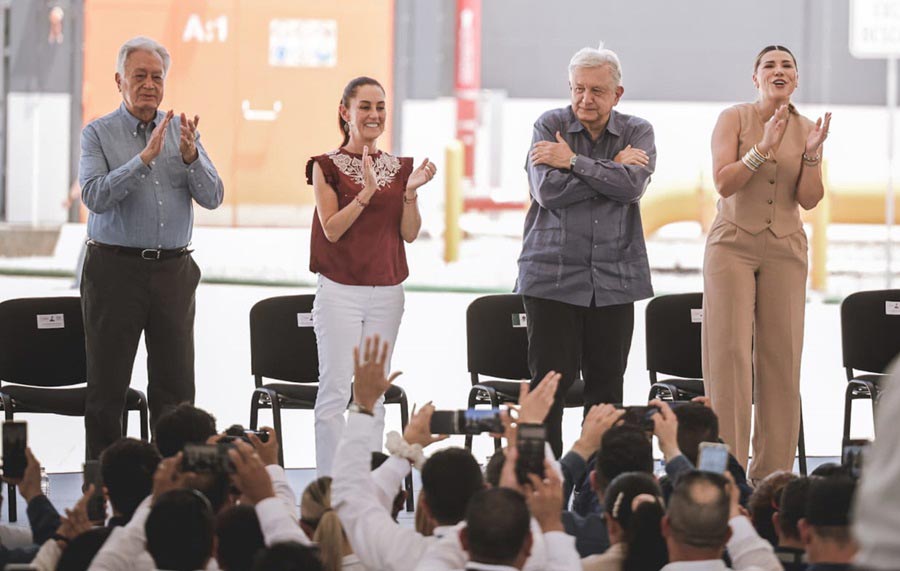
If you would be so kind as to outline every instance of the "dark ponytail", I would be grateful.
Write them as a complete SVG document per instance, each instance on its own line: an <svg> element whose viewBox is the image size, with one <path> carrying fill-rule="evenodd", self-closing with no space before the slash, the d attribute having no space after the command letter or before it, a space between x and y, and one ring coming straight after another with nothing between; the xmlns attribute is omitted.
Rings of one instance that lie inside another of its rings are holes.
<svg viewBox="0 0 900 571"><path fill-rule="evenodd" d="M661 490L652 475L641 472L628 472L616 477L607 487L604 501L607 517L616 521L623 529L626 555L622 567L622 571L658 571L669 562L666 544L661 532L661 521L664 514L664 509ZM636 505L635 499L642 496Z"/></svg>
<svg viewBox="0 0 900 571"><path fill-rule="evenodd" d="M354 98L359 87L367 85L373 85L378 87L384 92L383 86L375 79L365 76L360 76L352 80L345 86L340 103L346 108L349 108L350 101ZM349 125L343 118L339 110L338 118L339 122L339 128L343 137L343 141L341 147L346 146L349 142L350 138L349 133Z"/></svg>

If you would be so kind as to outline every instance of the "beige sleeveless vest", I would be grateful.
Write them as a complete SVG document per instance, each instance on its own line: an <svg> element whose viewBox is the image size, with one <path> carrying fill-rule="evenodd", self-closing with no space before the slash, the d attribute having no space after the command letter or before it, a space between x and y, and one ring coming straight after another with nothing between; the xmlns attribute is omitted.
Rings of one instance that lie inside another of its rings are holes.
<svg viewBox="0 0 900 571"><path fill-rule="evenodd" d="M792 109L783 139L774 157L765 162L744 186L730 197L719 199L718 208L721 216L738 227L754 235L768 228L779 238L792 234L802 227L796 193L797 184L802 166L802 157L811 122ZM762 139L764 125L752 103L735 105L740 117L738 159Z"/></svg>

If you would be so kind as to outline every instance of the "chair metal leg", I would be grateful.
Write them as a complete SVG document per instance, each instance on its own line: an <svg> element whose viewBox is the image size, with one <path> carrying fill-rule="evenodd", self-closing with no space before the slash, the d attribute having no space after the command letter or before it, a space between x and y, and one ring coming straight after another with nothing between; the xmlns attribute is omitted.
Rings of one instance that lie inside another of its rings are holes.
<svg viewBox="0 0 900 571"><path fill-rule="evenodd" d="M128 419L130 411L127 407L123 410L122 421L122 435L127 438L128 432Z"/></svg>
<svg viewBox="0 0 900 571"><path fill-rule="evenodd" d="M143 397L140 402L139 415L141 439L146 442L150 442L149 415L147 400Z"/></svg>
<svg viewBox="0 0 900 571"><path fill-rule="evenodd" d="M872 409L873 435L878 436L875 434L876 426L876 413L878 397L878 388L875 384L870 382L866 382L866 386L868 387L870 396Z"/></svg>
<svg viewBox="0 0 900 571"><path fill-rule="evenodd" d="M477 404L477 397L479 390L473 387L469 392L467 409L474 409ZM465 437L464 448L471 453L473 440L473 436L468 433Z"/></svg>
<svg viewBox="0 0 900 571"><path fill-rule="evenodd" d="M415 507L414 502L413 480L412 471L405 477L406 503L406 512L413 512ZM401 398L399 403L400 407L401 421L401 433L404 432L409 420L408 405L408 401L405 392L401 394Z"/></svg>
<svg viewBox="0 0 900 571"><path fill-rule="evenodd" d="M805 444L805 434L802 407L802 403L801 401L800 422L798 445L798 457L800 474L803 476L807 476L807 458Z"/></svg>
<svg viewBox="0 0 900 571"><path fill-rule="evenodd" d="M16 487L12 484L8 484L7 503L8 501L8 519L11 524L17 521ZM2 397L2 405L4 409L5 417L7 421L13 420L14 414L12 400L9 396L4 394Z"/></svg>
<svg viewBox="0 0 900 571"><path fill-rule="evenodd" d="M258 420L259 400L260 396L255 390L252 395L251 401L250 414L250 419L248 428L251 430L257 430L258 424Z"/></svg>
<svg viewBox="0 0 900 571"><path fill-rule="evenodd" d="M272 405L273 423L278 441L278 461L280 466L284 467L284 440L282 432L281 413L280 403L276 395L275 398L271 399Z"/></svg>
<svg viewBox="0 0 900 571"><path fill-rule="evenodd" d="M848 383L845 393L844 412L844 418L842 438L842 442L848 440L850 436L852 410L853 392L853 384Z"/></svg>

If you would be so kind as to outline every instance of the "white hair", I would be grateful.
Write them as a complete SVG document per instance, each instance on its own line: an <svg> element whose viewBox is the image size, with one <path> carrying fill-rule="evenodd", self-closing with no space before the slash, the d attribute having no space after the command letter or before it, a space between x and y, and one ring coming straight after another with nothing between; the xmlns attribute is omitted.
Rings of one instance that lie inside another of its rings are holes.
<svg viewBox="0 0 900 571"><path fill-rule="evenodd" d="M621 65L617 54L611 50L603 48L601 43L600 48L593 48L587 47L583 48L574 54L569 63L568 69L570 80L573 72L577 68L589 68L600 67L605 65L609 67L612 73L614 81L617 86L621 85L622 79Z"/></svg>
<svg viewBox="0 0 900 571"><path fill-rule="evenodd" d="M126 41L120 48L118 53L116 70L120 76L124 77L125 73L125 63L129 55L135 51L145 51L157 54L161 58L163 66L163 78L167 75L171 60L169 53L166 48L153 39L142 36L137 36Z"/></svg>

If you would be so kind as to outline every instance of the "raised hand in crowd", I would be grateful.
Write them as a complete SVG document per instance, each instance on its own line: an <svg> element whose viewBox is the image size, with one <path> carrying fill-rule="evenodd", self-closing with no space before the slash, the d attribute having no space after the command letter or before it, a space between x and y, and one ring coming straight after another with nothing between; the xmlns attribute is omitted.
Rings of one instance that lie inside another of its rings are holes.
<svg viewBox="0 0 900 571"><path fill-rule="evenodd" d="M26 447L25 453L26 459L26 466L21 478L10 478L4 477L3 480L18 487L20 493L25 500L29 502L35 497L42 494L40 485L41 473L41 467L40 463L33 454L30 448Z"/></svg>
<svg viewBox="0 0 900 571"><path fill-rule="evenodd" d="M657 407L658 411L652 417L654 425L654 435L658 438L660 450L663 452L666 461L671 461L671 459L681 454L677 439L678 425L677 417L668 404L660 400L656 399L648 403L653 406Z"/></svg>
<svg viewBox="0 0 900 571"><path fill-rule="evenodd" d="M261 427L260 430L268 434L268 438L265 443L254 433L247 433L248 438L262 461L266 466L278 464L279 440L274 429L270 427Z"/></svg>
<svg viewBox="0 0 900 571"><path fill-rule="evenodd" d="M184 163L189 164L195 161L198 157L199 153L196 147L197 131L197 127L199 123L199 116L195 114L193 120L189 119L185 113L180 113L180 125L181 127L179 149Z"/></svg>
<svg viewBox="0 0 900 571"><path fill-rule="evenodd" d="M711 409L712 407L711 401L710 397L706 396L699 396L692 398L690 402L699 403L706 407Z"/></svg>
<svg viewBox="0 0 900 571"><path fill-rule="evenodd" d="M522 383L520 390L518 423L535 424L542 424L550 410L553 404L558 384L562 375L550 370L532 391L528 383Z"/></svg>
<svg viewBox="0 0 900 571"><path fill-rule="evenodd" d="M60 517L61 524L56 533L59 537L57 540L59 547L64 549L69 541L93 528L95 524L89 519L87 508L89 501L93 494L95 489L94 485L90 484L83 495L76 503L72 509L65 509L65 516Z"/></svg>
<svg viewBox="0 0 900 571"><path fill-rule="evenodd" d="M183 459L183 453L180 452L174 456L162 459L157 468L153 480L152 496L154 500L163 494L172 490L185 488L189 487L189 480L197 474L190 472L181 472L181 466Z"/></svg>
<svg viewBox="0 0 900 571"><path fill-rule="evenodd" d="M430 401L417 411L414 407L411 417L403 433L403 438L408 444L412 445L417 444L424 448L431 444L448 438L448 435L435 435L431 433L430 426L431 419L435 409L434 404Z"/></svg>
<svg viewBox="0 0 900 571"><path fill-rule="evenodd" d="M354 382L353 386L354 402L368 411L372 410L378 400L387 390L395 379L403 373L398 371L391 374L390 378L385 377L385 366L388 355L388 342L382 343L378 334L373 337L365 339L362 360L358 346L353 348L354 365Z"/></svg>
<svg viewBox="0 0 900 571"><path fill-rule="evenodd" d="M620 421L625 413L625 409L618 409L610 404L593 405L583 420L581 435L572 446L572 450L587 461L589 457L599 449L602 438L606 431Z"/></svg>
<svg viewBox="0 0 900 571"><path fill-rule="evenodd" d="M647 166L649 163L649 157L645 151L639 148L634 148L629 144L616 155L612 161L625 165Z"/></svg>
<svg viewBox="0 0 900 571"><path fill-rule="evenodd" d="M530 485L526 486L525 495L532 516L536 519L544 533L552 531L564 531L561 516L563 505L563 496L562 483L557 472L548 460L544 460L545 479L533 474L529 474Z"/></svg>
<svg viewBox="0 0 900 571"><path fill-rule="evenodd" d="M157 158L164 148L166 133L168 126L174 115L173 111L169 110L160 124L157 125L150 135L144 150L140 154L141 159L144 164L148 166Z"/></svg>
<svg viewBox="0 0 900 571"><path fill-rule="evenodd" d="M260 455L252 446L242 441L234 441L234 447L228 450L228 454L234 465L234 474L232 474L232 483L242 492L242 503L256 504L270 497L275 497L275 491L271 478L265 468L265 464Z"/></svg>

